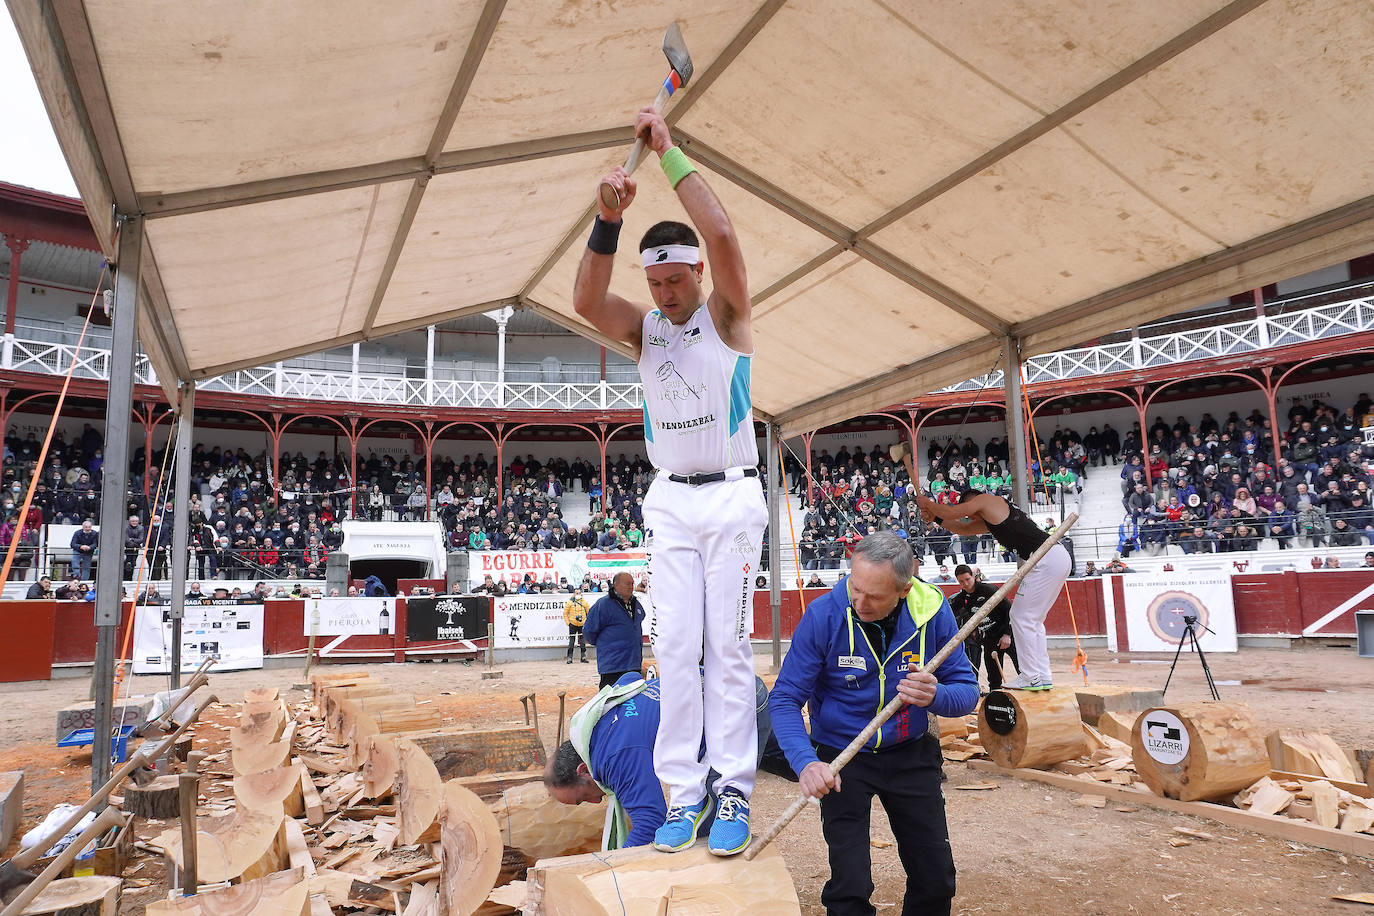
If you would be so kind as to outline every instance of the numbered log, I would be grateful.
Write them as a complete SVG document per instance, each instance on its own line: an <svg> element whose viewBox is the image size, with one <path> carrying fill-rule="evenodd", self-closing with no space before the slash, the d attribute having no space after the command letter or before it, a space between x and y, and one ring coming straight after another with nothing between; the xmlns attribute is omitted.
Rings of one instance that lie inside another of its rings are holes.
<svg viewBox="0 0 1374 916"><path fill-rule="evenodd" d="M193 896L151 901L146 908L147 916L307 916L308 906L309 883L299 867L227 887L205 891Z"/></svg>
<svg viewBox="0 0 1374 916"><path fill-rule="evenodd" d="M117 916L122 880L117 876L98 876L57 879L48 884L35 898L23 912L23 916Z"/></svg>
<svg viewBox="0 0 1374 916"><path fill-rule="evenodd" d="M474 794L454 782L443 785L440 818L440 878L438 891L440 911L448 916L469 916L481 906L494 886L501 867L503 850L502 840L496 819L486 805Z"/></svg>
<svg viewBox="0 0 1374 916"><path fill-rule="evenodd" d="M978 709L978 733L983 747L995 763L1006 768L1046 767L1081 756L1087 751L1077 697L1072 688L1054 688L1046 691L993 691L980 702Z"/></svg>
<svg viewBox="0 0 1374 916"><path fill-rule="evenodd" d="M122 808L126 813L146 819L172 820L179 818L179 800L178 775L172 774L157 777L145 785L139 786L130 781L124 788Z"/></svg>
<svg viewBox="0 0 1374 916"><path fill-rule="evenodd" d="M1266 775L1271 767L1264 737L1251 710L1243 704L1201 701L1170 707L1156 707L1141 713L1132 736L1132 757L1138 774L1152 792L1160 796L1187 801L1220 799L1241 791Z"/></svg>
<svg viewBox="0 0 1374 916"><path fill-rule="evenodd" d="M529 870L525 916L660 916L664 914L711 914L715 916L799 916L801 910L792 879L775 844L767 847L750 863L739 857L715 857L702 841L692 848L669 856L646 846L595 854L542 860Z"/></svg>

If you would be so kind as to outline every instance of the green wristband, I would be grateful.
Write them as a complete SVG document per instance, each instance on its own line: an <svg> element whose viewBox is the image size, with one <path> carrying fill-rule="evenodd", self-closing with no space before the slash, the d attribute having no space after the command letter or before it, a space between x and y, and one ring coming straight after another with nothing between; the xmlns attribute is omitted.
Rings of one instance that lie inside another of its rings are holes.
<svg viewBox="0 0 1374 916"><path fill-rule="evenodd" d="M673 146L660 157L660 165L672 188L676 189L679 183L689 175L697 171L695 167L687 158L680 147Z"/></svg>

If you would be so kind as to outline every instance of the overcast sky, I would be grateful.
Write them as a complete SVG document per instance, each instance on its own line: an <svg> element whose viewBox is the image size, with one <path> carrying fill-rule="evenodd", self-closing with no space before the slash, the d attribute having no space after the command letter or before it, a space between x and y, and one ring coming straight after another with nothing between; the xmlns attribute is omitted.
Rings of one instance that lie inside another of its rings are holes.
<svg viewBox="0 0 1374 916"><path fill-rule="evenodd" d="M17 184L74 197L77 191L57 142L7 7L0 4L0 87L4 87L0 94L0 181Z"/></svg>

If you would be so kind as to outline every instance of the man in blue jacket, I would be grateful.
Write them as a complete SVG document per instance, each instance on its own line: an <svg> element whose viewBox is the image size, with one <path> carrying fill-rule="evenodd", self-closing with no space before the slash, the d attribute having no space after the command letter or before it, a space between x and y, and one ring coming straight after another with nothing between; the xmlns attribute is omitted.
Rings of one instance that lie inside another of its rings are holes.
<svg viewBox="0 0 1374 916"><path fill-rule="evenodd" d="M597 648L596 659L601 687L613 685L626 673L640 671L642 664L642 625L646 615L643 606L635 597L633 577L627 572L616 573L612 581L612 590L592 605L583 628L583 636L586 643Z"/></svg>
<svg viewBox="0 0 1374 916"><path fill-rule="evenodd" d="M914 561L906 542L890 532L877 532L854 547L851 574L806 608L768 701L774 732L806 795L820 799L823 834L829 849L830 877L820 895L828 916L873 915L869 823L873 796L877 796L887 812L907 879L903 915L949 913L955 890L955 873L941 793L942 761L938 739L929 733L929 713L952 718L972 712L979 698L977 682L964 652L955 650L933 674L919 672L920 666L956 635L958 628L940 589L913 579ZM838 775L828 765L895 695L909 704L890 719ZM804 725L800 709L809 703L810 735Z"/></svg>

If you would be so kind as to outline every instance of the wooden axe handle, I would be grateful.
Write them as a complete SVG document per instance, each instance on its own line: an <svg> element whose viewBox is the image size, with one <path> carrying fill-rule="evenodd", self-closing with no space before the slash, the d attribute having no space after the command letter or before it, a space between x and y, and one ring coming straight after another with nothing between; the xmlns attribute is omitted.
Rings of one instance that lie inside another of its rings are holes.
<svg viewBox="0 0 1374 916"><path fill-rule="evenodd" d="M1061 524L1021 567L1017 569L940 650L921 667L922 672L931 672L937 669L955 649L959 648L978 626L1006 596L1062 538L1078 519L1077 513L1070 513ZM837 773L852 759L887 720L905 705L899 695L889 702L829 765L832 774ZM765 833L754 839L743 855L746 860L751 860L779 835L811 799L802 793Z"/></svg>
<svg viewBox="0 0 1374 916"><path fill-rule="evenodd" d="M89 843L110 828L124 823L124 814L113 807L107 807L45 869L0 911L0 916L14 916L24 912L41 891L66 868ZM40 855L50 846L50 841L66 834L46 837L30 849L36 849Z"/></svg>
<svg viewBox="0 0 1374 916"><path fill-rule="evenodd" d="M633 174L639 165L646 147L645 139L638 137L626 161L624 168L627 174ZM617 209L620 205L620 197L615 188L608 182L602 182L598 189L601 202L607 209ZM652 104L655 111L661 112L671 93L666 82L655 98Z"/></svg>

